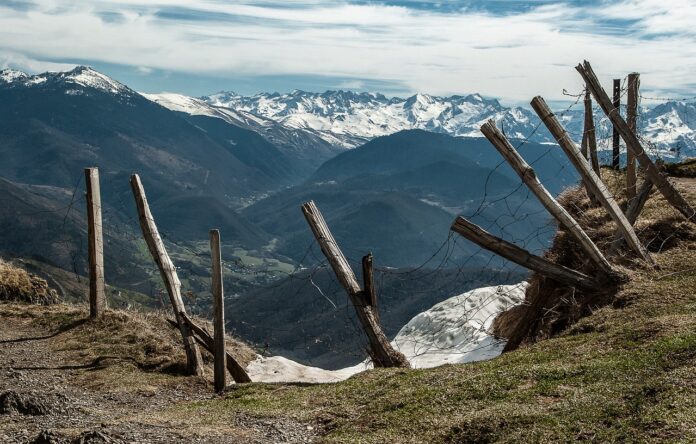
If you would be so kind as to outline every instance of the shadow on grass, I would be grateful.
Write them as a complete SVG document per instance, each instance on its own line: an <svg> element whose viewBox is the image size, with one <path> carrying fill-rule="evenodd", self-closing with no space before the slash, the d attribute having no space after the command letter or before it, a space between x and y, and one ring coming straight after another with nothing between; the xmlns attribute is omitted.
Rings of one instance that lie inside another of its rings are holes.
<svg viewBox="0 0 696 444"><path fill-rule="evenodd" d="M20 338L5 340L0 340L0 344L15 343L25 342L32 341L45 340L50 339L70 330L71 330L80 326L87 322L90 319L80 319L61 326L53 333L48 335L43 336L31 337Z"/></svg>

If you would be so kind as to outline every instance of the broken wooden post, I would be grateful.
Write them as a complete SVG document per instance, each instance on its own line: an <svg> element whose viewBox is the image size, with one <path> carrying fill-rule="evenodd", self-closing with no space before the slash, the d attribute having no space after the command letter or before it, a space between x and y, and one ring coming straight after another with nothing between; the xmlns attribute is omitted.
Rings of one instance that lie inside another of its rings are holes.
<svg viewBox="0 0 696 444"><path fill-rule="evenodd" d="M370 253L362 258L363 284L366 302L371 308L376 319L379 323L379 315L378 311L376 289L374 284L373 261L373 255Z"/></svg>
<svg viewBox="0 0 696 444"><path fill-rule="evenodd" d="M160 236L148 204L142 184L138 175L133 173L130 180L131 187L133 192L139 217L140 226L149 251L158 267L171 301L176 319L182 335L187 358L187 368L190 374L199 376L203 375L203 367L200 352L190 328L182 320L182 314L187 313L181 296L181 285L175 267L167 253L163 242Z"/></svg>
<svg viewBox="0 0 696 444"><path fill-rule="evenodd" d="M214 355L215 345L213 336L203 328L195 323L187 314L182 314L182 319L191 330L195 333L194 337L197 343L201 345L205 349L212 355ZM227 350L225 353L227 370L229 371L236 383L247 383L252 381L245 370ZM166 319L172 327L178 329L178 324L176 320Z"/></svg>
<svg viewBox="0 0 696 444"><path fill-rule="evenodd" d="M637 123L638 105L639 77L639 73L630 73L628 77L627 106L626 120L631 131L637 136L638 134ZM630 200L636 196L636 184L637 180L636 169L636 162L635 157L630 149L627 149L626 185L626 197Z"/></svg>
<svg viewBox="0 0 696 444"><path fill-rule="evenodd" d="M535 255L511 243L493 235L459 215L454 222L450 229L482 247L524 267L569 286L592 290L597 289L601 282L584 274Z"/></svg>
<svg viewBox="0 0 696 444"><path fill-rule="evenodd" d="M632 226L637 220L637 219L649 197L653 187L652 181L644 180L635 197L630 201L626 211L626 218ZM622 233L617 230L609 252L610 255L616 253L623 244L624 240Z"/></svg>
<svg viewBox="0 0 696 444"><path fill-rule="evenodd" d="M588 88L586 91L584 105L584 135L586 139L588 148L589 160L593 169L597 176L601 178L600 168L597 151L596 133L593 114L591 94Z"/></svg>
<svg viewBox="0 0 696 444"><path fill-rule="evenodd" d="M618 131L616 125L613 125L612 130L612 168L618 171L620 168L620 136ZM613 79L613 105L615 109L620 110L621 84L621 79Z"/></svg>
<svg viewBox="0 0 696 444"><path fill-rule="evenodd" d="M623 213L605 185L589 166L588 162L583 159L579 150L568 134L542 98L538 95L531 102L533 108L540 118L545 124L560 146L569 158L584 180L591 188L593 193L598 199L622 232L629 246L647 262L654 266L652 258L640 242L633 229L626 219Z"/></svg>
<svg viewBox="0 0 696 444"><path fill-rule="evenodd" d="M589 237L574 218L559 204L538 179L534 170L520 155L517 151L497 128L493 120L488 120L481 128L482 132L529 188L533 192L543 205L557 220L572 235L599 270L607 275L615 274L612 267L595 244ZM587 194L591 194L590 189Z"/></svg>
<svg viewBox="0 0 696 444"><path fill-rule="evenodd" d="M696 223L696 212L660 171L644 150L636 134L631 129L613 105L606 93L601 87L589 62L585 60L583 64L579 64L576 68L583 78L603 111L617 128L625 142L628 150L630 150L644 171L647 177L671 205L679 211L690 221Z"/></svg>
<svg viewBox="0 0 696 444"><path fill-rule="evenodd" d="M328 260L339 281L347 292L369 341L369 351L375 367L409 367L409 363L403 354L393 349L383 332L372 308L366 304L366 297L364 291L360 288L354 273L347 260L338 246L323 217L313 201L302 204L302 211L308 223L324 254Z"/></svg>
<svg viewBox="0 0 696 444"><path fill-rule="evenodd" d="M106 300L103 249L104 249L103 238L101 203L99 176L98 168L85 168L87 212L88 232L88 248L89 278L90 282L89 293L90 318L95 318L103 314L106 307Z"/></svg>
<svg viewBox="0 0 696 444"><path fill-rule="evenodd" d="M220 241L220 235L219 230L210 230L210 240L212 267L212 293L213 299L214 321L214 384L216 392L222 392L226 386L226 365L225 336L224 311L224 298L222 268Z"/></svg>

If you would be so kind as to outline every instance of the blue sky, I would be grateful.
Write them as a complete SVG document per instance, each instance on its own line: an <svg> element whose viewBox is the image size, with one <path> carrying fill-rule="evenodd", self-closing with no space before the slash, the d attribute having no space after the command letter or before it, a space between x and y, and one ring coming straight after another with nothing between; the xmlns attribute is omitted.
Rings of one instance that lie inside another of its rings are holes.
<svg viewBox="0 0 696 444"><path fill-rule="evenodd" d="M536 94L555 102L564 101L563 90L576 92L583 88L573 66L584 59L590 60L605 84L632 71L641 72L644 93L662 96L696 95L696 0L559 1L555 0L366 1L262 0L235 1L211 0L30 0L0 0L0 65L32 72L67 69L77 64L87 64L142 92L177 92L197 96L227 89L246 94L268 91L347 89L404 96L416 92L442 95L478 92L510 104L526 103Z"/></svg>

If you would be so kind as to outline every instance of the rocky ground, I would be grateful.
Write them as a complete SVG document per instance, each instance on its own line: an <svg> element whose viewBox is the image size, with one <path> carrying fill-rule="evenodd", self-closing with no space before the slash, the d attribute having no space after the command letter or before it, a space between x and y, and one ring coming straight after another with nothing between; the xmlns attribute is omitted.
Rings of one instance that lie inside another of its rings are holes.
<svg viewBox="0 0 696 444"><path fill-rule="evenodd" d="M226 427L207 427L196 417L196 425L169 419L170 413L200 401L216 398L207 379L148 371L143 365L135 364L119 354L94 356L73 346L76 340L89 339L90 331L83 320L72 321L74 311L68 309L70 316L62 316L60 306L44 307L5 303L0 306L0 443L149 443L168 442L264 443L271 442L304 443L313 441L314 427L284 418L261 418L240 414ZM49 316L63 318L57 326L41 325L41 310L47 311Z"/></svg>

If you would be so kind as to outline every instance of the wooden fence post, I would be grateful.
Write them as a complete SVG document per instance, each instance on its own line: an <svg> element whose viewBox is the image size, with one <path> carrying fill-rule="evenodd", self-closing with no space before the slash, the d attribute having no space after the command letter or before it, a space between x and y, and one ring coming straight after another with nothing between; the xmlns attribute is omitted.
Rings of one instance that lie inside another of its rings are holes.
<svg viewBox="0 0 696 444"><path fill-rule="evenodd" d="M620 169L620 136L618 131L615 125L613 125L612 134L612 167L615 171ZM621 79L613 79L613 104L614 108L620 111L621 83Z"/></svg>
<svg viewBox="0 0 696 444"><path fill-rule="evenodd" d="M454 221L451 230L482 247L497 254L502 257L541 274L549 277L563 284L584 289L595 290L602 284L601 280L596 280L584 274L535 255L511 243L491 234L459 215Z"/></svg>
<svg viewBox="0 0 696 444"><path fill-rule="evenodd" d="M638 73L630 73L628 77L627 106L627 123L632 132L637 136L638 134L637 122L638 106L638 97L640 80ZM636 197L636 186L637 179L636 170L636 160L631 149L627 149L626 187L626 197L630 200Z"/></svg>
<svg viewBox="0 0 696 444"><path fill-rule="evenodd" d="M370 253L362 258L362 268L363 274L364 292L366 299L366 303L370 306L377 321L379 321L379 317L376 290L374 283L373 262L373 255Z"/></svg>
<svg viewBox="0 0 696 444"><path fill-rule="evenodd" d="M104 249L99 175L98 168L85 168L87 212L88 232L88 252L90 287L89 294L90 318L95 318L103 314L106 307L106 300L103 249Z"/></svg>
<svg viewBox="0 0 696 444"><path fill-rule="evenodd" d="M219 230L210 230L210 240L212 267L212 289L214 316L214 384L216 392L222 392L226 386L226 363L224 307L224 297L222 267L220 240L220 234Z"/></svg>
<svg viewBox="0 0 696 444"><path fill-rule="evenodd" d="M626 218L632 226L634 225L637 219L649 197L653 187L651 180L644 180L635 197L630 201L626 211ZM610 255L616 253L623 244L624 239L622 233L617 230L609 252Z"/></svg>
<svg viewBox="0 0 696 444"><path fill-rule="evenodd" d="M648 263L654 266L654 262L636 235L631 225L626 219L623 213L605 185L597 176L590 167L587 161L582 158L580 151L542 98L538 95L531 102L533 108L544 123L579 172L585 183L592 187L592 191L617 225L627 240L628 245Z"/></svg>
<svg viewBox="0 0 696 444"><path fill-rule="evenodd" d="M138 212L141 229L150 252L159 269L162 278L167 289L177 322L182 335L187 358L187 368L190 374L199 376L203 375L202 357L194 336L190 328L182 319L182 314L187 314L181 295L181 285L175 267L167 253L163 242L160 236L148 204L142 184L138 175L132 174L130 181Z"/></svg>
<svg viewBox="0 0 696 444"><path fill-rule="evenodd" d="M600 167L597 152L596 133L593 114L591 92L587 88L584 103L584 132L587 142L589 154L589 160L596 175L601 178ZM595 196L590 196L590 198L596 200Z"/></svg>
<svg viewBox="0 0 696 444"><path fill-rule="evenodd" d="M601 87L589 62L585 61L583 64L579 64L576 68L583 78L603 111L617 128L625 142L628 150L630 150L644 171L647 177L671 205L679 211L689 220L696 223L696 212L660 171L644 150L636 134L631 129L612 104L606 93Z"/></svg>
<svg viewBox="0 0 696 444"><path fill-rule="evenodd" d="M615 273L610 264L594 243L571 215L559 204L538 179L534 170L521 156L505 137L497 128L493 120L488 120L481 128L482 132L516 172L522 180L537 197L545 207L558 221L574 237L581 247L600 271L607 275L611 275ZM592 194L589 188L587 193Z"/></svg>
<svg viewBox="0 0 696 444"><path fill-rule="evenodd" d="M369 341L370 350L369 351L375 367L409 367L409 363L403 354L393 349L383 332L372 308L366 302L367 297L358 283L354 273L347 260L338 246L323 217L313 200L302 205L302 211L315 237L320 245L322 251L328 260L339 281L347 292Z"/></svg>

